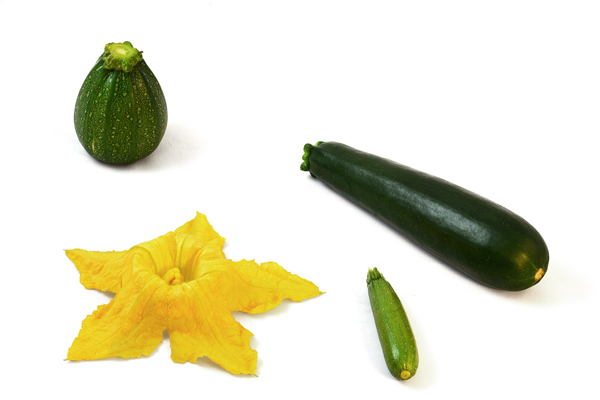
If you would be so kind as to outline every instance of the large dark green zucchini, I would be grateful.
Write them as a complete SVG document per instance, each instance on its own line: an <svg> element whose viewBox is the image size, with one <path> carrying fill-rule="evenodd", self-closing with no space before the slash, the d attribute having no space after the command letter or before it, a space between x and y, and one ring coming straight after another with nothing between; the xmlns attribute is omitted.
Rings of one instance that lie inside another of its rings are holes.
<svg viewBox="0 0 600 400"><path fill-rule="evenodd" d="M357 150L340 143L330 142L320 142L313 146L307 143L301 168L377 216L413 241L455 268L479 282L497 289L516 291L528 288L539 282L547 270L549 259L548 249L541 235L524 219L503 207L449 182L386 159Z"/></svg>
<svg viewBox="0 0 600 400"><path fill-rule="evenodd" d="M143 59L142 54L128 42L106 44L104 52L86 78L80 90L76 103L74 116L76 132L81 143L87 152L98 160L112 164L128 164L139 160L151 154L158 146L164 135L167 124L167 106L160 84Z"/></svg>

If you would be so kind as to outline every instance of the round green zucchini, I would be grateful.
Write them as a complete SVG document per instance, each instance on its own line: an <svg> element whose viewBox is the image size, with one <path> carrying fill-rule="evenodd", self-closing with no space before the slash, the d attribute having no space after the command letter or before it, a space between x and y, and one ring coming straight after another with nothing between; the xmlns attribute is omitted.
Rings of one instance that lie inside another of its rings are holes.
<svg viewBox="0 0 600 400"><path fill-rule="evenodd" d="M415 338L405 311L394 289L375 267L373 270L369 269L367 276L368 293L378 335L386 364L391 374L397 379L406 380L415 375L419 362L419 358Z"/></svg>
<svg viewBox="0 0 600 400"><path fill-rule="evenodd" d="M133 47L130 42L106 44L104 51L84 81L77 98L74 116L75 128L80 142L89 154L100 161L111 164L129 164L148 156L157 148L165 133L168 118L165 97L157 79L143 59L142 53Z"/></svg>
<svg viewBox="0 0 600 400"><path fill-rule="evenodd" d="M305 144L302 168L344 196L374 214L411 240L453 267L481 283L497 289L513 291L523 290L537 284L547 271L549 259L548 248L538 231L521 217L499 205L452 183L380 157L360 151L340 143L332 142L320 142L315 145Z"/></svg>

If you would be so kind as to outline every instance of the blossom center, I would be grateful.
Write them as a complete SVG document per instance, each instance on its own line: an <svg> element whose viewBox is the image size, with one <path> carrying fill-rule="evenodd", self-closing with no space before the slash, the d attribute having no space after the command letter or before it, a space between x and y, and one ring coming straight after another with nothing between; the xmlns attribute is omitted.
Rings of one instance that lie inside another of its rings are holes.
<svg viewBox="0 0 600 400"><path fill-rule="evenodd" d="M181 284L184 280L183 276L180 271L179 268L173 268L169 270L168 270L162 278L167 284L172 285L177 285Z"/></svg>

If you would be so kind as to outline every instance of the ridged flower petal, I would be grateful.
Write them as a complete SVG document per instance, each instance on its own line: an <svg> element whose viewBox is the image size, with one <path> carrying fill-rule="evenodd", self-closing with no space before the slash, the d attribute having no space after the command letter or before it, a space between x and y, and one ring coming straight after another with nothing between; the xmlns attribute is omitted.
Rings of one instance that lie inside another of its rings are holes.
<svg viewBox="0 0 600 400"><path fill-rule="evenodd" d="M252 314L265 312L279 305L283 299L289 299L293 301L298 301L315 296L321 293L317 286L311 282L288 272L275 262L267 262L260 265L253 261L244 260L235 262L228 259L221 260L210 260L202 263L202 273L199 280L204 288L214 296L220 296L220 292L229 294L221 300L230 311L241 311Z"/></svg>
<svg viewBox="0 0 600 400"><path fill-rule="evenodd" d="M176 233L187 234L192 236L202 243L207 244L211 244L221 249L224 245L225 239L219 235L209 223L206 216L197 212L196 217L175 230Z"/></svg>
<svg viewBox="0 0 600 400"><path fill-rule="evenodd" d="M252 334L234 319L230 311L223 303L223 298L226 293L222 293L218 296L203 287L202 279L179 285L186 300L178 304L179 315L172 315L169 331L171 346L171 359L175 362L196 362L197 358L207 357L233 374L255 374L257 359L257 352L251 349L249 344Z"/></svg>
<svg viewBox="0 0 600 400"><path fill-rule="evenodd" d="M124 269L128 268L126 257L127 251L113 251L107 252L89 251L78 249L66 250L66 255L71 259L80 273L80 281L86 289L94 289L116 293L121 289L121 278L124 272Z"/></svg>
<svg viewBox="0 0 600 400"><path fill-rule="evenodd" d="M168 287L160 278L149 273L139 274L126 285L122 289L109 304L101 306L84 320L78 336L73 343L68 353L67 360L90 360L117 357L129 358L144 355L149 355L162 341L164 326L164 307L161 303L161 299Z"/></svg>

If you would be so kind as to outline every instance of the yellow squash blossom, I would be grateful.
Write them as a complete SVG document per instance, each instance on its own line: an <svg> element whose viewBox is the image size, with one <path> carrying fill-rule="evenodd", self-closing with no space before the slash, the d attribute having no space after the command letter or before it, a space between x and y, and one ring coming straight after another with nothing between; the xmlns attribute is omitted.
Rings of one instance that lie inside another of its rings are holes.
<svg viewBox="0 0 600 400"><path fill-rule="evenodd" d="M290 273L274 262L258 263L244 260L235 262L225 258L222 248L225 240L211 226L204 215L197 213L196 217L174 231L151 241L137 245L126 251L108 252L87 251L78 249L66 251L67 256L74 262L81 275L80 281L86 288L114 292L116 296L107 304L101 306L84 320L79 334L68 351L67 360L89 360L116 357L131 358L150 354L162 341L164 329L169 331L172 360L176 362L196 362L197 358L206 356L233 374L255 374L258 353L248 345L252 334L234 319L230 312L262 313L277 306L285 297L297 302L320 294L318 287L311 282Z"/></svg>

